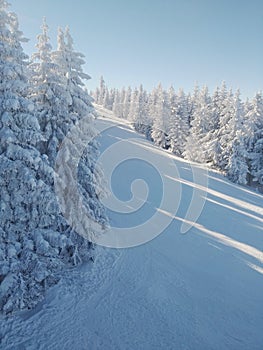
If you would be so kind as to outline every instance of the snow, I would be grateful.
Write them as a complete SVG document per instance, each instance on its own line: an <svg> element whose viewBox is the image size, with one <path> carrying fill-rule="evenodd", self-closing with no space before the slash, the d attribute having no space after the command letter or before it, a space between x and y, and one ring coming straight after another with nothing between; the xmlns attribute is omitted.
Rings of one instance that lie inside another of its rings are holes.
<svg viewBox="0 0 263 350"><path fill-rule="evenodd" d="M100 116L96 121L98 129L107 123L109 127L100 137L101 150L111 149L118 153L118 147L112 147L118 142L129 142L136 146L136 153L141 147L144 160L146 146L148 153L160 159L160 164L174 162L179 175L167 173L171 189L177 183L181 190L181 195L176 212L171 209L160 211L160 215L171 217L171 223L162 233L148 243L132 248L122 249L96 248L96 260L70 271L66 271L60 282L49 290L45 299L34 310L20 312L8 317L1 316L0 327L1 348L6 350L41 349L114 349L240 349L263 349L263 255L262 251L263 243L263 196L247 188L235 185L219 174L211 171L207 173L209 185L207 189L202 183L196 184L193 180L193 170L202 166L190 163L156 147L132 130L129 123L115 117L109 112L100 108L96 110ZM195 189L202 196L207 195L203 211L196 222L186 215ZM139 199L132 201L131 182L127 186L127 196L114 181L112 187L117 200L128 200L130 206L139 206L135 214L140 215ZM157 196L153 196L143 208L145 217L150 217L159 204ZM148 191L159 191L159 178L144 171L143 176L147 176ZM127 219L124 215L115 215L109 210L111 224L125 228ZM186 234L180 234L183 223L192 227ZM121 181L125 184L126 173L124 164ZM146 190L141 196L148 195ZM178 194L174 193L175 202ZM124 201L123 209L127 209Z"/></svg>

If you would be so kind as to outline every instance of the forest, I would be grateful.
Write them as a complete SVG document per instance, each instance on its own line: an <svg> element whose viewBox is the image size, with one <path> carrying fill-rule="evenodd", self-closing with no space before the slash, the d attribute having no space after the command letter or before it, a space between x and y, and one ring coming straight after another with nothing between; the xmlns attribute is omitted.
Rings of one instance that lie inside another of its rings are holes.
<svg viewBox="0 0 263 350"><path fill-rule="evenodd" d="M145 91L142 85L138 88L109 89L102 76L99 87L90 93L96 103L114 112L116 116L129 120L137 131L143 134L157 145L172 152L177 156L192 161L204 164L223 173L232 181L239 184L253 186L262 192L263 178L263 97L262 92L257 92L253 99L242 101L240 91L233 92L224 81L211 95L207 86L201 87L195 86L193 93L186 94L182 88L177 93L172 85L167 91L160 84L150 92Z"/></svg>

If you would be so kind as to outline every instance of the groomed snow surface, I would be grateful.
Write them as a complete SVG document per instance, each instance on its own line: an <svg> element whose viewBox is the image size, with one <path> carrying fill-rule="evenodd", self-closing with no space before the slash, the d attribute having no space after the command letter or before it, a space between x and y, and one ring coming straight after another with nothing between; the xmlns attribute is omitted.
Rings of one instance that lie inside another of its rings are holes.
<svg viewBox="0 0 263 350"><path fill-rule="evenodd" d="M194 190L200 189L200 204L205 189L193 181L193 170L196 166L173 156L168 152L160 150L134 132L128 125L102 110L98 110L100 116L96 124L111 126L99 137L102 151L110 147L116 150L112 145L121 140L141 148L163 161L173 162L179 174L166 174L173 188L175 182L180 186L181 196L177 212L164 211L163 215L172 217L172 222L158 237L138 247L122 249L96 247L96 260L74 270L66 272L59 284L50 289L44 301L33 310L21 312L1 319L0 335L1 349L24 350L45 349L84 350L103 349L107 350L140 349L187 349L196 350L214 349L263 350L263 336L263 196L248 189L233 184L215 172L208 172L208 189L204 209L196 222L191 222L192 228L185 234L181 234L182 223L188 220L187 213ZM144 217L148 220L158 206L160 198L156 195L150 197L146 205L132 214L122 215L109 211L112 226L121 227L139 225ZM124 165L118 169L119 180L113 179L112 187L115 195L121 200L131 200L131 183L127 183L126 194L123 189L127 178L131 179L131 167ZM142 167L141 177L146 179L149 192L159 193L162 185L158 176L146 174L153 169ZM141 167L135 166L137 175ZM174 192L175 203L179 200ZM144 150L141 158L145 160Z"/></svg>

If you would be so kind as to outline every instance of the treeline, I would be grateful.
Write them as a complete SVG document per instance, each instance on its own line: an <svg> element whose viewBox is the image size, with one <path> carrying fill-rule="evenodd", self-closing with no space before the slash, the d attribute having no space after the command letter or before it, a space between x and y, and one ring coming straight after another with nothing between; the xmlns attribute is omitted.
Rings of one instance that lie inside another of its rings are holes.
<svg viewBox="0 0 263 350"><path fill-rule="evenodd" d="M231 181L256 187L261 191L263 187L263 97L261 92L257 93L253 99L244 101L241 100L239 91L234 92L225 85L224 81L211 95L206 86L200 88L196 86L192 94L185 94L181 88L177 93L171 85L168 91L162 88L161 83L150 92L144 91L142 84L138 89L124 88L120 90L116 89L109 89L102 76L99 88L90 93L95 102L113 111L116 116L127 119L132 122L136 130L144 134L157 145L171 151L176 155L185 159L205 164L224 173Z"/></svg>
<svg viewBox="0 0 263 350"><path fill-rule="evenodd" d="M93 108L90 97L84 87L84 80L90 77L83 72L84 56L74 50L73 41L68 28L64 31L59 28L56 50L52 50L48 35L48 26L44 20L41 33L37 39L37 52L29 59L23 50L22 44L25 40L19 29L17 16L8 10L7 1L0 0L0 175L0 310L8 313L18 309L31 308L42 298L46 289L58 281L63 270L76 265L93 257L92 245L88 238L95 234L88 223L94 220L103 226L107 221L103 205L100 200L103 193L102 174L96 164L97 150L96 143L90 143L79 161L79 190L90 218L81 228L87 232L86 239L75 232L74 228L69 226L58 205L54 187L54 176L58 177L55 168L56 159L60 145L70 128L83 118L90 115L86 131L93 135ZM71 161L75 154L68 154L64 164L58 164L64 175L70 177ZM63 179L59 178L66 203L66 197L71 195L72 188L63 186ZM68 216L80 216L78 207L75 211L69 206L67 210Z"/></svg>

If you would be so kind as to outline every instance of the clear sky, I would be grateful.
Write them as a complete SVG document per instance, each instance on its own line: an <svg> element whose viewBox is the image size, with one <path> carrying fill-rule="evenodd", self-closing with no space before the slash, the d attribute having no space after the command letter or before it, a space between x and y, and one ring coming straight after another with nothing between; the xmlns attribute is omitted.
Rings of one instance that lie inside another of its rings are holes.
<svg viewBox="0 0 263 350"><path fill-rule="evenodd" d="M11 10L18 14L21 29L30 41L24 48L29 55L33 52L36 39L44 15L49 26L53 47L55 44L57 27L69 25L75 44L75 48L85 54L87 63L84 70L93 77L86 85L90 90L98 85L99 78L102 74L110 87L137 86L141 83L149 90L161 82L166 89L172 84L176 89L183 87L187 92L192 90L196 81L200 85L207 84L211 91L224 80L233 89L240 88L243 97L252 97L256 91L263 89L263 0L97 0L9 0Z"/></svg>

